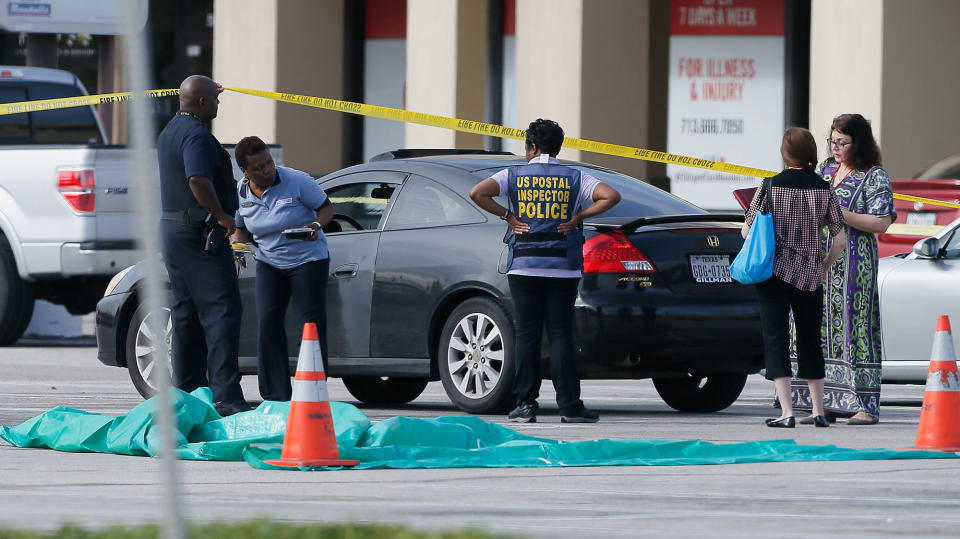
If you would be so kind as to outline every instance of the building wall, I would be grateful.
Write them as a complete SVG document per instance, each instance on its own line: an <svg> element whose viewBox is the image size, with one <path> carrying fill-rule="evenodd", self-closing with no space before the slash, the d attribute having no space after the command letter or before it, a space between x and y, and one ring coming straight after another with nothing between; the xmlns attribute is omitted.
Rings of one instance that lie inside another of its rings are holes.
<svg viewBox="0 0 960 539"><path fill-rule="evenodd" d="M882 105L883 133L882 147L885 167L892 178L908 177L935 161L960 150L960 99L957 92L960 87L960 49L957 45L957 24L960 19L960 3L953 0L929 0L919 3L886 0L884 4Z"/></svg>
<svg viewBox="0 0 960 539"><path fill-rule="evenodd" d="M669 9L648 0L609 0L602 2L585 2L581 0L524 0L517 3L516 57L516 127L525 127L530 121L541 117L556 120L570 137L662 150L665 149L666 117L664 110L666 105ZM633 159L564 149L559 157L580 160L609 167L641 179L664 175L664 166ZM510 145L515 152L523 153L522 142Z"/></svg>
<svg viewBox="0 0 960 539"><path fill-rule="evenodd" d="M651 86L663 86L664 80L650 81L650 38L651 23L649 0L612 0L604 3L604 9L586 9L583 14L583 31L581 93L582 102L581 111L582 138L630 146L649 147L651 128L648 122L650 106ZM648 162L590 153L583 153L582 160L612 168L638 178L647 178Z"/></svg>
<svg viewBox="0 0 960 539"><path fill-rule="evenodd" d="M882 136L882 28L885 2L870 0L813 0L811 10L810 117L810 129L818 142L818 148L821 159L829 155L829 150L823 141L829 136L829 129L832 119L839 114L857 112L871 120L876 137Z"/></svg>
<svg viewBox="0 0 960 539"><path fill-rule="evenodd" d="M406 77L406 106L408 110L450 117L456 116L457 36L456 18L459 2L447 0L407 0ZM405 124L406 146L418 148L450 148L455 146L455 135L453 131L413 124Z"/></svg>
<svg viewBox="0 0 960 539"><path fill-rule="evenodd" d="M344 79L344 0L281 0L277 26L281 29L277 61L277 87L286 92L313 96L343 99ZM277 117L277 141L283 148L285 162L290 166L306 171L317 177L342 168L343 125L345 113L278 102Z"/></svg>
<svg viewBox="0 0 960 539"><path fill-rule="evenodd" d="M483 0L407 0L406 59L406 109L412 111L478 121L484 121L486 88L487 54L487 2ZM443 148L464 147L483 148L481 136L409 123L405 127L406 146L412 148Z"/></svg>
<svg viewBox="0 0 960 539"><path fill-rule="evenodd" d="M365 0L365 21L363 93L363 103L401 109L405 108L406 58L406 2L393 0ZM363 161L383 152L405 147L405 123L369 117L363 117Z"/></svg>
<svg viewBox="0 0 960 539"><path fill-rule="evenodd" d="M895 0L813 0L811 17L810 114L811 128L819 142L827 137L831 120L837 114L858 112L870 120L883 153L884 165L892 178L908 177L930 163L960 149L960 101L956 97L956 89L960 82L960 50L957 46L956 20L960 20L960 2L949 0L930 0L922 2L903 2ZM828 153L825 144L820 142L820 153L824 158Z"/></svg>
<svg viewBox="0 0 960 539"><path fill-rule="evenodd" d="M273 91L277 91L278 10L277 6L278 0L214 0L214 19L213 78L227 86ZM262 98L226 91L221 97L218 118L213 121L214 134L224 143L234 143L244 136L255 134L259 136L268 144L277 143L276 102ZM249 17L249 13L258 13L256 18Z"/></svg>
<svg viewBox="0 0 960 539"><path fill-rule="evenodd" d="M341 99L343 90L344 0L216 0L214 6L214 78L228 86ZM247 135L257 135L266 142L283 145L285 164L318 176L342 167L343 113L286 103L225 91L218 117L213 126L215 135L224 143L232 143Z"/></svg>
<svg viewBox="0 0 960 539"><path fill-rule="evenodd" d="M827 137L831 118L845 112L860 112L872 121L891 176L905 176L957 149L960 102L954 96L960 77L960 47L956 47L955 21L960 19L960 1L936 0L914 3L891 0L812 0L809 115L811 129L820 142ZM663 150L667 10L656 1L523 0L517 3L513 87L517 95L512 108L507 102L505 123L522 128L538 116L558 120L569 136ZM214 0L214 77L229 85L341 98L343 83L344 0ZM485 119L486 34L487 0L408 0L404 109L475 120ZM317 175L342 165L342 114L227 93L223 97L220 117L214 123L215 133L226 143L252 133L284 146L286 162ZM403 128L407 147L483 147L479 137L407 123ZM661 174L661 165L565 150L560 157L597 162L642 178ZM503 147L522 153L521 142L507 142ZM828 149L821 143L822 158Z"/></svg>
<svg viewBox="0 0 960 539"><path fill-rule="evenodd" d="M521 0L516 3L516 55L515 59L516 101L516 127L525 129L530 122L538 118L555 120L562 126L567 136L582 138L581 87L584 0ZM560 158L576 160L581 158L579 150L562 149ZM523 144L519 142L504 146L523 155Z"/></svg>
<svg viewBox="0 0 960 539"><path fill-rule="evenodd" d="M488 4L486 0L459 0L457 19L457 61L456 68L457 74L456 109L458 118L483 122L487 117L485 111L486 107L488 51ZM456 132L455 143L457 148L484 148L483 136L464 132Z"/></svg>

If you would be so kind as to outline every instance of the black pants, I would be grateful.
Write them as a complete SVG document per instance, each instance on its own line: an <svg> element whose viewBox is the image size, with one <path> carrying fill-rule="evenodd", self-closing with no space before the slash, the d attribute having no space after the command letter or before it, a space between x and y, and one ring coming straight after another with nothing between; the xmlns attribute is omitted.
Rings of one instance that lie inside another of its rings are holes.
<svg viewBox="0 0 960 539"><path fill-rule="evenodd" d="M242 310L235 264L231 250L227 244L215 256L204 252L204 230L181 225L177 221L161 220L164 260L169 277L173 297L172 312L172 349L173 385L188 392L200 387L211 387L214 401L238 401L243 399L238 362L239 335Z"/></svg>
<svg viewBox="0 0 960 539"><path fill-rule="evenodd" d="M792 309L796 333L796 348L798 367L797 377L805 379L820 379L825 377L825 366L821 340L821 328L823 301L822 288L812 292L799 290L775 276L756 285L760 303L767 379L772 379L792 376L789 353L789 313Z"/></svg>
<svg viewBox="0 0 960 539"><path fill-rule="evenodd" d="M556 278L509 275L508 280L515 307L516 323L516 341L514 353L516 365L514 392L517 403L536 403L542 379L540 366L541 360L541 339L545 323L550 345L550 370L560 413L577 413L584 407L580 396L580 379L574 345L574 305L577 295L579 278Z"/></svg>
<svg viewBox="0 0 960 539"><path fill-rule="evenodd" d="M255 288L258 324L258 368L259 390L264 400L290 401L292 393L289 357L284 319L287 307L292 297L298 328L302 328L306 322L316 323L324 370L328 367L327 352L325 296L329 265L329 259L305 263L289 269L278 269L261 261L257 261L257 274Z"/></svg>

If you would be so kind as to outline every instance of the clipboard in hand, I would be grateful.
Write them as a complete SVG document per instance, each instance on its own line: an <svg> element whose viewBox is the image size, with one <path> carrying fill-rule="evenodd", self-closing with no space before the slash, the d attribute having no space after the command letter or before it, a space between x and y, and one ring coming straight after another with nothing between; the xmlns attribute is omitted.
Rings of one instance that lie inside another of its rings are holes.
<svg viewBox="0 0 960 539"><path fill-rule="evenodd" d="M747 210L758 188L759 187L751 187L749 188L737 189L733 191L733 195L744 210Z"/></svg>

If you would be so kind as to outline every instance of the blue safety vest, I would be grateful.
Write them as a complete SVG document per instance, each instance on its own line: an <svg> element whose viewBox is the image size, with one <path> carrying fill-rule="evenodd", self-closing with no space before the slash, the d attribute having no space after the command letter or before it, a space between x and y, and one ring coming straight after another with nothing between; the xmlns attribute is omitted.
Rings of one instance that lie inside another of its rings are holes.
<svg viewBox="0 0 960 539"><path fill-rule="evenodd" d="M582 270L583 262L582 248L584 237L580 227L566 234L559 233L556 227L572 218L580 192L581 172L565 165L550 163L533 163L508 168L508 198L511 212L521 221L530 225L530 231L516 236L509 227L503 241L510 246L507 269L549 269Z"/></svg>

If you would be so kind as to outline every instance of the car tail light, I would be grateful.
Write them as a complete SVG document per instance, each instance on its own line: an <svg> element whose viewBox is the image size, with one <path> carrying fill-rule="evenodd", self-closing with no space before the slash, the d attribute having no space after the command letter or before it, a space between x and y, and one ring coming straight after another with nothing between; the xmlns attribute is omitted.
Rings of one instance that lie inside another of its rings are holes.
<svg viewBox="0 0 960 539"><path fill-rule="evenodd" d="M656 273L656 269L647 257L633 245L625 235L619 232L599 234L588 239L583 246L585 273Z"/></svg>
<svg viewBox="0 0 960 539"><path fill-rule="evenodd" d="M57 186L61 195L74 211L81 213L89 213L95 211L95 175L93 169L60 169L57 173Z"/></svg>

